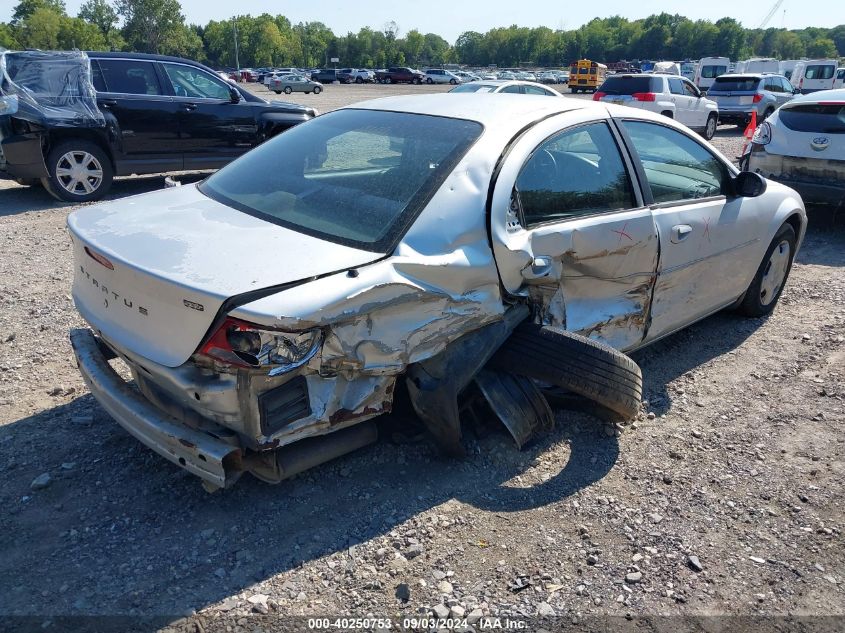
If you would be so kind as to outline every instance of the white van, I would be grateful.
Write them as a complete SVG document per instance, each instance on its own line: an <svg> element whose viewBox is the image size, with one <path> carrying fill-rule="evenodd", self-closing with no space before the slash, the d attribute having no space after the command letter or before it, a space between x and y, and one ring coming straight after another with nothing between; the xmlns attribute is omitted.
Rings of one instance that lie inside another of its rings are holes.
<svg viewBox="0 0 845 633"><path fill-rule="evenodd" d="M841 88L845 87L845 68L839 68L837 71L836 76L834 80L834 89Z"/></svg>
<svg viewBox="0 0 845 633"><path fill-rule="evenodd" d="M822 90L833 89L836 78L838 67L838 61L835 59L818 59L803 61L797 64L794 69L790 80L793 85L797 87L802 94L810 93Z"/></svg>
<svg viewBox="0 0 845 633"><path fill-rule="evenodd" d="M680 74L684 77L688 79L689 81L694 82L697 68L697 63L688 61L682 61L684 62L679 62L680 66Z"/></svg>
<svg viewBox="0 0 845 633"><path fill-rule="evenodd" d="M696 73L694 83L700 89L705 91L711 87L716 77L720 75L725 74L729 71L730 59L725 57L705 57L700 60Z"/></svg>
<svg viewBox="0 0 845 633"><path fill-rule="evenodd" d="M802 60L783 60L779 62L779 74L780 74L791 80L792 75L797 64L806 62L806 59Z"/></svg>
<svg viewBox="0 0 845 633"><path fill-rule="evenodd" d="M771 73L780 74L780 63L777 59L771 58L752 58L737 63L735 73Z"/></svg>

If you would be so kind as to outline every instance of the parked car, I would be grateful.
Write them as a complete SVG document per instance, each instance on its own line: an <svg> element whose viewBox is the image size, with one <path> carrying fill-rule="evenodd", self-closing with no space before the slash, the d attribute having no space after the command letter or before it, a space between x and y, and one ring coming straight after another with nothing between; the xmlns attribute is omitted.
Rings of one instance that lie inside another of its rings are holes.
<svg viewBox="0 0 845 633"><path fill-rule="evenodd" d="M459 76L450 71L442 69L427 69L422 72L425 74L425 82L428 84L458 84L462 82Z"/></svg>
<svg viewBox="0 0 845 633"><path fill-rule="evenodd" d="M269 87L275 94L298 92L319 94L323 91L323 87L321 83L309 79L303 75L299 74L292 74L279 77L273 79Z"/></svg>
<svg viewBox="0 0 845 633"><path fill-rule="evenodd" d="M342 83L372 83L375 79L375 72L365 69L342 69L339 73L339 78Z"/></svg>
<svg viewBox="0 0 845 633"><path fill-rule="evenodd" d="M536 76L536 81L546 84L554 84L558 83L558 78L556 74L552 71L541 71Z"/></svg>
<svg viewBox="0 0 845 633"><path fill-rule="evenodd" d="M279 68L273 69L265 73L262 79L262 81L269 90L271 80L276 77L291 74L302 74L299 70L294 68L289 67L287 68Z"/></svg>
<svg viewBox="0 0 845 633"><path fill-rule="evenodd" d="M712 139L717 129L719 112L716 102L704 97L700 91L685 77L678 75L652 74L621 74L608 76L593 96L593 100L644 109L672 118L699 132L708 140Z"/></svg>
<svg viewBox="0 0 845 633"><path fill-rule="evenodd" d="M454 71L454 73L461 81L461 83L471 82L478 81L482 78L480 76L474 73L465 71Z"/></svg>
<svg viewBox="0 0 845 633"><path fill-rule="evenodd" d="M449 90L450 93L500 93L525 94L560 97L562 95L553 89L538 83L514 80L510 81L502 80L496 80L492 81L487 81L473 82L469 84L463 84Z"/></svg>
<svg viewBox="0 0 845 633"><path fill-rule="evenodd" d="M738 172L728 159L679 123L649 112L573 99L538 100L526 109L524 99L511 97L416 95L373 100L324 114L269 141L202 182L75 210L68 218L74 258L73 300L91 329L73 330L71 340L79 368L93 395L119 424L163 457L202 478L210 488L230 486L245 471L271 483L376 440L373 418L390 410L399 381L436 444L453 455L463 453L458 398L473 381L483 397L511 405L495 408L520 445L554 422L534 379L581 393L625 417L639 413L643 386L638 366L619 351L638 349L726 307L758 318L774 309L804 235L807 218L800 197L791 189L748 172ZM114 356L129 370L138 389L131 388L107 361Z"/></svg>
<svg viewBox="0 0 845 633"><path fill-rule="evenodd" d="M713 84L715 78L731 71L731 62L729 58L723 57L705 57L700 60L697 68L694 83L699 89L706 93Z"/></svg>
<svg viewBox="0 0 845 633"><path fill-rule="evenodd" d="M838 206L845 202L845 88L817 92L797 97L779 108L757 128L750 146L750 153L743 158L743 167L772 180L786 184L799 192L805 202Z"/></svg>
<svg viewBox="0 0 845 633"><path fill-rule="evenodd" d="M311 72L310 79L316 82L320 82L322 84L330 84L336 81L341 82L338 69L330 68L328 69L321 69Z"/></svg>
<svg viewBox="0 0 845 633"><path fill-rule="evenodd" d="M490 81L497 80L498 78L497 74L490 72L485 72L481 74L481 79L485 81Z"/></svg>
<svg viewBox="0 0 845 633"><path fill-rule="evenodd" d="M17 103L16 110L0 111L0 171L26 185L41 183L56 198L73 203L100 199L108 192L114 176L219 168L261 142L318 114L314 108L286 103L270 103L219 77L214 71L198 63L180 58L132 53L24 51L3 53L8 80L1 85L6 98Z"/></svg>
<svg viewBox="0 0 845 633"><path fill-rule="evenodd" d="M718 104L720 122L733 123L741 127L746 127L751 119L751 114L755 111L758 123L770 116L777 108L791 100L798 91L784 76L773 74L726 74L716 78L707 95Z"/></svg>
<svg viewBox="0 0 845 633"><path fill-rule="evenodd" d="M557 78L559 83L564 84L568 84L570 76L570 71L566 70L556 71Z"/></svg>
<svg viewBox="0 0 845 633"><path fill-rule="evenodd" d="M380 83L410 83L419 85L426 80L426 75L420 71L406 67L391 67L385 70L376 71L375 75L375 80Z"/></svg>
<svg viewBox="0 0 845 633"><path fill-rule="evenodd" d="M838 59L817 59L815 60L802 60L795 65L790 82L797 87L800 93L806 94L821 90L834 89L838 67Z"/></svg>

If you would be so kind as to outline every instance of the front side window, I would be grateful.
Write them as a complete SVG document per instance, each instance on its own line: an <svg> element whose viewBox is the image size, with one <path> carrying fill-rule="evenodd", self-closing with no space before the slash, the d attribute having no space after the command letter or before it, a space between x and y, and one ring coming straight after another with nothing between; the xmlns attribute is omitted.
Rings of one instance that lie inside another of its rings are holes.
<svg viewBox="0 0 845 633"><path fill-rule="evenodd" d="M193 67L174 64L165 63L164 67L173 87L174 95L192 98L202 98L224 100L230 100L229 87L202 71Z"/></svg>
<svg viewBox="0 0 845 633"><path fill-rule="evenodd" d="M669 78L668 81L671 94L683 95L684 93L682 82L680 79L673 78Z"/></svg>
<svg viewBox="0 0 845 633"><path fill-rule="evenodd" d="M388 253L482 131L482 125L472 121L416 114L350 109L344 109L329 113L294 127L264 143L209 177L199 188L205 195L255 217L330 241L376 252Z"/></svg>
<svg viewBox="0 0 845 633"><path fill-rule="evenodd" d="M696 98L700 97L701 95L700 91L689 81L683 81L683 87L685 92L687 96L690 96Z"/></svg>
<svg viewBox="0 0 845 633"><path fill-rule="evenodd" d="M716 156L692 138L672 128L649 122L626 120L624 126L642 163L655 203L669 203L721 195L723 183L728 174L726 167Z"/></svg>
<svg viewBox="0 0 845 633"><path fill-rule="evenodd" d="M149 95L162 95L161 87L152 62L135 60L99 59L98 63L102 74L102 80L107 92L122 94Z"/></svg>
<svg viewBox="0 0 845 633"><path fill-rule="evenodd" d="M607 212L635 207L633 189L617 145L606 123L601 122L582 126L562 132L541 144L532 154L521 171L516 184L525 225L530 226L546 222L561 221L585 215Z"/></svg>
<svg viewBox="0 0 845 633"><path fill-rule="evenodd" d="M701 70L701 78L715 78L727 72L727 66L715 65L709 65L707 66L703 66Z"/></svg>

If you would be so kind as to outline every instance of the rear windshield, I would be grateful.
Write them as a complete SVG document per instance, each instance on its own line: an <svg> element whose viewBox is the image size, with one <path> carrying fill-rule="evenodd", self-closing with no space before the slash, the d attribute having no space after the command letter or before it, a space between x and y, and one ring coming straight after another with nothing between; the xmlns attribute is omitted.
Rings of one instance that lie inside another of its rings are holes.
<svg viewBox="0 0 845 633"><path fill-rule="evenodd" d="M779 119L789 129L800 132L839 133L845 133L845 103L828 105L814 104L798 105L781 109L779 113Z"/></svg>
<svg viewBox="0 0 845 633"><path fill-rule="evenodd" d="M494 92L498 86L495 85L479 83L470 83L466 84L461 84L448 92L462 92L466 93L481 92Z"/></svg>
<svg viewBox="0 0 845 633"><path fill-rule="evenodd" d="M826 64L824 65L819 64L815 65L808 65L805 70L804 77L806 79L815 79L819 80L832 78L836 70L835 65Z"/></svg>
<svg viewBox="0 0 845 633"><path fill-rule="evenodd" d="M714 78L726 73L728 69L727 66L717 65L707 65L702 67L701 72L701 78Z"/></svg>
<svg viewBox="0 0 845 633"><path fill-rule="evenodd" d="M760 81L760 77L717 77L710 91L743 92L755 92Z"/></svg>
<svg viewBox="0 0 845 633"><path fill-rule="evenodd" d="M366 250L389 253L439 186L483 130L480 124L465 120L406 113L347 109L333 112L296 126L263 144L214 174L200 185L200 190L209 197L248 214L316 237Z"/></svg>
<svg viewBox="0 0 845 633"><path fill-rule="evenodd" d="M630 95L635 93L662 92L660 85L663 81L659 78L651 76L613 76L606 79L599 89L599 91L609 95Z"/></svg>

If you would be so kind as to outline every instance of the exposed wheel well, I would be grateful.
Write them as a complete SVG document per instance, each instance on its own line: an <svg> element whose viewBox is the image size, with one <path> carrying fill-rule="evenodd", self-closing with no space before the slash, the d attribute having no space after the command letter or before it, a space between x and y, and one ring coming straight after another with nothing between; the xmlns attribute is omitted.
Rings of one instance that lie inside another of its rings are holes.
<svg viewBox="0 0 845 633"><path fill-rule="evenodd" d="M791 225L795 232L796 237L800 236L802 226L802 222L799 213L794 213L787 218L786 223L789 223Z"/></svg>
<svg viewBox="0 0 845 633"><path fill-rule="evenodd" d="M673 118L673 114L672 111L666 110L660 113L663 115L669 118Z"/></svg>
<svg viewBox="0 0 845 633"><path fill-rule="evenodd" d="M45 161L51 149L60 143L71 140L79 139L94 143L104 152L109 159L113 170L115 169L115 160L110 145L98 134L84 129L72 128L67 129L55 129L50 131L49 141L48 146L43 148Z"/></svg>

